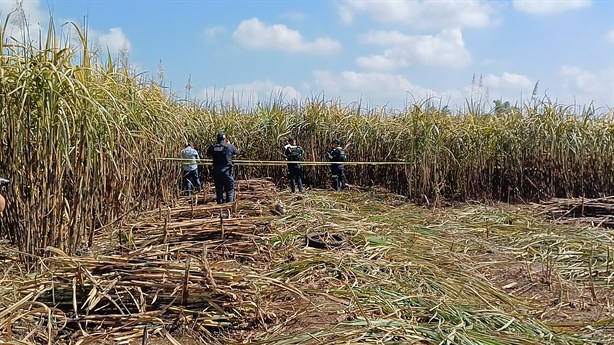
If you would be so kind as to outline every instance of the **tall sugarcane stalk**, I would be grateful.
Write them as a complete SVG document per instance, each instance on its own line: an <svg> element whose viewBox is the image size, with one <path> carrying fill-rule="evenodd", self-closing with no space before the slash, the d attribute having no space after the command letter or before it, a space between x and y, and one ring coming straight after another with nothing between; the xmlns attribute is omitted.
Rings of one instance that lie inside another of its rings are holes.
<svg viewBox="0 0 614 345"><path fill-rule="evenodd" d="M308 160L323 161L332 138L340 138L353 161L404 161L406 166L358 166L347 168L351 184L382 186L416 200L435 203L442 198L469 199L493 199L514 202L573 196L595 197L614 194L614 127L611 115L598 115L592 108L579 115L566 106L538 100L500 112L487 112L476 106L464 112L453 113L433 100L418 101L401 110L367 109L359 102L345 105L318 95L299 102L275 98L244 110L235 102L194 104L178 100L144 75L134 74L109 56L103 61L89 50L86 30L72 27L80 39L77 49L57 37L52 20L47 35L35 44L23 44L6 35L7 18L2 25L0 59L0 128L3 132L0 159L4 164L3 171L13 182L7 196L9 200L2 223L2 233L15 241L26 254L41 255L43 247L54 246L72 254L79 246L90 245L96 231L126 216L130 212L158 206L178 196L179 168L176 162L155 160L162 157L176 157L184 142L190 138L202 153L221 129L243 150L242 159L263 160L282 160L281 149L285 136L294 135L305 149ZM276 181L283 181L284 167L258 166L240 166L235 170L238 178L271 177ZM305 168L305 178L312 187L329 185L330 175L326 166ZM203 177L208 175L208 167L203 166Z"/></svg>

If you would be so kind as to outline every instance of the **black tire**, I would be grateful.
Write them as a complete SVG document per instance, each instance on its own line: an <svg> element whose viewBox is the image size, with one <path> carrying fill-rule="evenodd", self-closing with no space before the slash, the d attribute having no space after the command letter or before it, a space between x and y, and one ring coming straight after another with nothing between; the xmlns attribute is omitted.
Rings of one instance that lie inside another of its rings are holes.
<svg viewBox="0 0 614 345"><path fill-rule="evenodd" d="M326 232L317 232L312 233L308 233L306 236L306 242L307 246L320 249L335 248L343 246L346 242L346 239L342 235L338 234L330 234Z"/></svg>

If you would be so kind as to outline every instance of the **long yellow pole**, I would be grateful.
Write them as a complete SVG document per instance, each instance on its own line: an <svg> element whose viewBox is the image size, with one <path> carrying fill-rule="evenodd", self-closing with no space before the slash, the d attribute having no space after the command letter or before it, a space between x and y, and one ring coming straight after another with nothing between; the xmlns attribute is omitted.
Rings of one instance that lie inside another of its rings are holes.
<svg viewBox="0 0 614 345"><path fill-rule="evenodd" d="M233 160L233 164L240 165L265 166L284 166L290 163L295 163L303 165L314 165L312 166L323 165L339 164L348 165L403 165L412 164L409 162L402 161L392 162L357 162L353 161L347 162L327 162L305 161L290 162L288 161L271 161L249 160ZM212 161L209 159L201 159L196 161L198 165L207 165L212 164ZM178 158L156 158L156 160L175 161L183 162L186 159Z"/></svg>

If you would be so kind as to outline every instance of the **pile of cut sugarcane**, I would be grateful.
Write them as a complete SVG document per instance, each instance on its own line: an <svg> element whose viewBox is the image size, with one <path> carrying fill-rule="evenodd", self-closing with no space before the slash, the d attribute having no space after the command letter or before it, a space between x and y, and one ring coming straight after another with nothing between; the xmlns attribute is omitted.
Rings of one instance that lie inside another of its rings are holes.
<svg viewBox="0 0 614 345"><path fill-rule="evenodd" d="M256 289L265 293L277 290L284 284L257 274L269 262L266 238L270 232L271 208L274 204L275 190L273 183L265 180L247 180L240 183L237 203L217 205L207 193L182 199L179 205L144 213L139 222L125 225L113 233L98 236L98 242L112 242L108 239L116 237L117 246L107 245L104 256L94 250L84 256L69 256L56 249L48 248L51 254L43 260L45 272L20 287L21 300L0 313L0 331L20 335L19 339L36 343L63 340L85 343L96 341L126 342L153 334L159 334L172 340L171 331L181 325L189 323L206 333L230 326L237 329L257 323L263 317L253 293Z"/></svg>
<svg viewBox="0 0 614 345"><path fill-rule="evenodd" d="M614 228L614 196L597 198L555 198L540 204L539 207L544 209L540 213L560 222L565 223L581 222L589 225L610 228Z"/></svg>

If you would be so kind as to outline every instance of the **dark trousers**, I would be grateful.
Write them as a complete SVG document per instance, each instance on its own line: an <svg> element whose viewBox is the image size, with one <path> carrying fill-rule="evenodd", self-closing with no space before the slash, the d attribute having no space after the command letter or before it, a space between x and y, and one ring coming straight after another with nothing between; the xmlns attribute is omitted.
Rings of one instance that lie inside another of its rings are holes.
<svg viewBox="0 0 614 345"><path fill-rule="evenodd" d="M334 190L338 190L344 188L345 188L346 177L345 176L345 170L343 165L331 165L331 170L332 186Z"/></svg>
<svg viewBox="0 0 614 345"><path fill-rule="evenodd" d="M198 169L194 169L196 170L187 171L183 171L183 181L184 193L188 195L192 194L192 188L193 186L198 193L201 189L201 183L198 174Z"/></svg>
<svg viewBox="0 0 614 345"><path fill-rule="evenodd" d="M290 182L290 184L291 192L295 192L295 188L298 187L299 192L303 193L302 176L302 168L300 165L296 165L292 164L294 165L288 165L288 175Z"/></svg>
<svg viewBox="0 0 614 345"><path fill-rule="evenodd" d="M215 186L216 198L216 202L219 204L226 203L234 201L234 194L235 186L234 179L232 175L232 170L217 171L213 170L213 177Z"/></svg>

